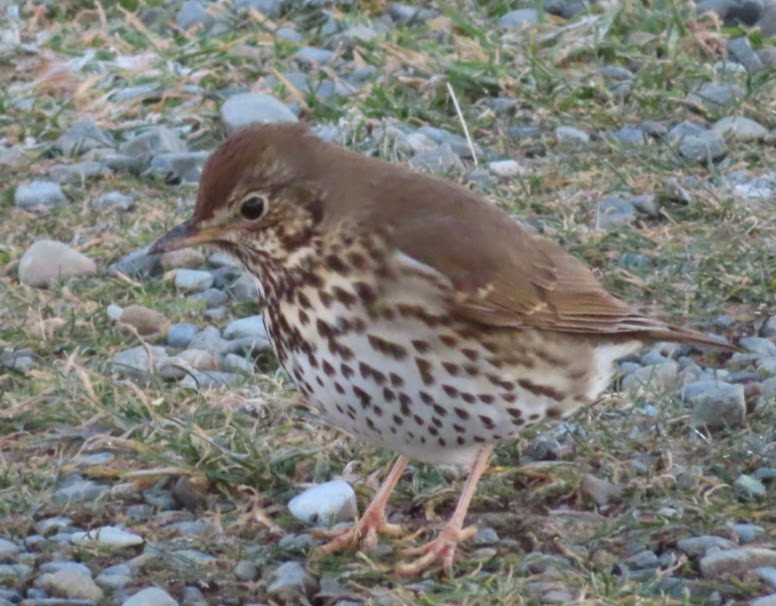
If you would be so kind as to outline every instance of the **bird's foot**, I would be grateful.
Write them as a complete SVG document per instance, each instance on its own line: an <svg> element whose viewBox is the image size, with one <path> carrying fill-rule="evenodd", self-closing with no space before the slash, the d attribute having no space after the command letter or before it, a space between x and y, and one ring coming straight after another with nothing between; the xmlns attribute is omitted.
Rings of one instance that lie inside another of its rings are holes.
<svg viewBox="0 0 776 606"><path fill-rule="evenodd" d="M458 543L472 538L476 533L476 527L472 526L463 529L458 526L447 524L437 538L421 546L404 550L401 555L410 557L421 556L409 563L397 565L396 571L399 576L416 576L437 562L441 562L444 571L447 576L452 576L452 567L454 555Z"/></svg>
<svg viewBox="0 0 776 606"><path fill-rule="evenodd" d="M384 509L375 509L367 508L363 515L353 527L338 530L318 532L317 534L333 538L329 542L317 548L314 553L314 557L320 557L334 553L343 549L354 548L360 545L367 550L372 550L376 547L378 533L390 536L401 536L403 531L400 525L387 523Z"/></svg>

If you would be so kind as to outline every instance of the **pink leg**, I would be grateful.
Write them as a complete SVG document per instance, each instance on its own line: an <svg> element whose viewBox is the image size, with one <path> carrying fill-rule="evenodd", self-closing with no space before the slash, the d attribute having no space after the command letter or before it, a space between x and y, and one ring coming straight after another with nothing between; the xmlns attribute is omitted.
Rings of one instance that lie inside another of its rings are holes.
<svg viewBox="0 0 776 606"><path fill-rule="evenodd" d="M401 527L387 522L385 510L389 498L409 461L408 457L400 456L395 462L375 496L368 506L359 520L352 528L335 532L335 539L315 549L315 556L318 557L330 554L345 548L354 547L361 541L366 548L373 548L377 543L377 533L395 536L399 536L403 533Z"/></svg>
<svg viewBox="0 0 776 606"><path fill-rule="evenodd" d="M441 562L444 570L448 577L452 575L453 558L457 544L474 536L477 529L473 526L463 528L464 520L478 482L481 476L487 467L489 457L493 449L493 445L486 445L479 450L461 494L455 511L436 539L422 546L404 551L404 555L415 556L420 556L411 563L398 565L397 572L400 576L416 576L436 562Z"/></svg>

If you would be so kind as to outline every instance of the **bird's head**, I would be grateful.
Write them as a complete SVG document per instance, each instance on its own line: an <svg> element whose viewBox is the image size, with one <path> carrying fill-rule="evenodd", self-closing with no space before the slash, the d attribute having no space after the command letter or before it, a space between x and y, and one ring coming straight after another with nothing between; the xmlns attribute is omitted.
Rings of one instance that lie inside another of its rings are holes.
<svg viewBox="0 0 776 606"><path fill-rule="evenodd" d="M198 245L212 245L235 256L247 265L258 258L279 260L307 242L322 216L322 196L310 183L308 176L313 167L316 149L322 142L307 132L305 127L295 124L268 124L250 126L234 134L213 152L204 166L194 212L191 219L172 229L152 245L150 252L156 254Z"/></svg>

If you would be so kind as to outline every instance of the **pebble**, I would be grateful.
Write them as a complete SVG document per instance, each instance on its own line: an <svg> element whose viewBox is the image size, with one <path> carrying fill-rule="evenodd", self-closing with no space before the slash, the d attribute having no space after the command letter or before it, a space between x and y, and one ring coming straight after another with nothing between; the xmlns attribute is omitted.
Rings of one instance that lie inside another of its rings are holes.
<svg viewBox="0 0 776 606"><path fill-rule="evenodd" d="M122 311L119 321L135 328L140 335L146 336L161 333L168 324L167 318L159 311L139 305L130 305Z"/></svg>
<svg viewBox="0 0 776 606"><path fill-rule="evenodd" d="M169 360L170 364L182 363L186 366L203 371L217 370L219 366L216 358L213 353L207 350L188 348Z"/></svg>
<svg viewBox="0 0 776 606"><path fill-rule="evenodd" d="M149 161L152 156L162 153L173 152L181 152L185 151L185 144L178 133L164 126L158 125L149 128L135 135L120 145L119 150L122 153L130 156L141 157Z"/></svg>
<svg viewBox="0 0 776 606"><path fill-rule="evenodd" d="M415 169L426 171L434 174L441 175L459 174L463 171L464 167L460 157L453 150L449 144L445 143L430 150L418 152L411 158L410 163Z"/></svg>
<svg viewBox="0 0 776 606"><path fill-rule="evenodd" d="M113 590L122 588L130 584L134 578L131 570L127 565L119 564L104 569L95 579L95 583L104 589Z"/></svg>
<svg viewBox="0 0 776 606"><path fill-rule="evenodd" d="M695 557L704 555L713 551L733 549L737 547L736 543L730 540L721 537L710 535L700 535L702 536L689 537L678 540L676 544L677 548L690 556Z"/></svg>
<svg viewBox="0 0 776 606"><path fill-rule="evenodd" d="M759 337L744 337L739 341L740 346L755 354L768 357L776 357L776 343L770 339Z"/></svg>
<svg viewBox="0 0 776 606"><path fill-rule="evenodd" d="M511 160L500 160L496 161L490 162L488 167L491 173L499 177L506 178L510 178L519 175L523 172L518 162Z"/></svg>
<svg viewBox="0 0 776 606"><path fill-rule="evenodd" d="M188 30L197 27L206 29L214 25L215 21L214 17L207 11L206 5L198 0L187 0L182 5L176 17L176 25L183 30Z"/></svg>
<svg viewBox="0 0 776 606"><path fill-rule="evenodd" d="M51 167L48 172L48 175L52 180L62 184L77 185L81 185L85 184L87 180L107 176L111 171L103 163L94 161L84 161L70 164L61 164Z"/></svg>
<svg viewBox="0 0 776 606"><path fill-rule="evenodd" d="M776 588L776 567L769 566L767 567L762 567L756 568L754 572L764 581L768 583L773 587Z"/></svg>
<svg viewBox="0 0 776 606"><path fill-rule="evenodd" d="M177 606L178 602L162 589L155 587L150 587L141 590L122 602L122 606Z"/></svg>
<svg viewBox="0 0 776 606"><path fill-rule="evenodd" d="M757 547L746 547L715 552L705 556L700 561L700 568L704 577L716 579L722 576L737 576L760 567L771 567L776 566L776 550Z"/></svg>
<svg viewBox="0 0 776 606"><path fill-rule="evenodd" d="M174 284L177 289L188 292L201 292L211 287L214 280L213 276L210 272L202 270L186 269L177 269L174 273Z"/></svg>
<svg viewBox="0 0 776 606"><path fill-rule="evenodd" d="M35 356L27 350L19 350L17 351L8 351L0 353L0 367L25 374L32 369L36 362Z"/></svg>
<svg viewBox="0 0 776 606"><path fill-rule="evenodd" d="M255 374L256 368L254 362L236 354L229 353L224 356L223 365L223 371L231 373L251 375Z"/></svg>
<svg viewBox="0 0 776 606"><path fill-rule="evenodd" d="M466 138L443 128L428 126L421 126L416 132L423 134L440 145L447 145L459 158L472 159L472 153ZM474 152L477 156L482 156L484 152L477 144L473 142Z"/></svg>
<svg viewBox="0 0 776 606"><path fill-rule="evenodd" d="M762 61L752 47L750 40L746 35L728 40L727 45L728 53L749 71L752 72L762 70L764 66Z"/></svg>
<svg viewBox="0 0 776 606"><path fill-rule="evenodd" d="M334 52L329 50L310 46L303 46L292 55L293 58L300 63L313 67L324 64L330 63L334 58L336 56Z"/></svg>
<svg viewBox="0 0 776 606"><path fill-rule="evenodd" d="M743 474L737 478L733 484L733 491L739 495L747 499L763 499L767 494L767 489L761 480L748 474Z"/></svg>
<svg viewBox="0 0 776 606"><path fill-rule="evenodd" d="M304 522L326 526L330 526L339 522L353 521L357 518L358 512L355 494L350 484L342 480L333 480L310 488L291 499L288 505L289 510L293 516Z"/></svg>
<svg viewBox="0 0 776 606"><path fill-rule="evenodd" d="M111 191L100 194L98 197L94 199L93 204L98 207L103 209L128 211L134 209L135 205L135 201L133 197L118 191Z"/></svg>
<svg viewBox="0 0 776 606"><path fill-rule="evenodd" d="M55 596L68 598L83 599L98 601L102 599L104 595L102 589L95 583L90 574L78 569L70 568L64 568L55 572L42 574L36 581L36 585Z"/></svg>
<svg viewBox="0 0 776 606"><path fill-rule="evenodd" d="M679 367L678 363L672 360L665 360L658 363L641 367L625 376L622 381L623 388L629 390L644 390L650 393L659 393L675 387L678 381L679 371Z"/></svg>
<svg viewBox="0 0 776 606"><path fill-rule="evenodd" d="M33 287L48 287L63 279L80 276L97 274L97 267L93 260L63 243L46 239L37 241L26 250L19 262L18 273L20 282Z"/></svg>
<svg viewBox="0 0 776 606"><path fill-rule="evenodd" d="M195 184L199 183L203 167L211 152L204 151L157 153L151 158L148 173L159 175L168 183L181 183Z"/></svg>
<svg viewBox="0 0 776 606"><path fill-rule="evenodd" d="M219 330L213 326L207 326L192 337L188 347L191 349L199 349L211 352L214 354L219 355L224 352L229 345L229 342L223 339Z"/></svg>
<svg viewBox="0 0 776 606"><path fill-rule="evenodd" d="M776 606L776 594L770 594L772 595L755 598L749 602L749 606Z"/></svg>
<svg viewBox="0 0 776 606"><path fill-rule="evenodd" d="M191 323L177 323L170 325L166 333L165 338L166 344L172 347L184 349L188 347L192 340L199 330L195 324Z"/></svg>
<svg viewBox="0 0 776 606"><path fill-rule="evenodd" d="M255 301L259 300L258 281L256 277L244 271L235 282L226 289L228 294L236 301L241 302Z"/></svg>
<svg viewBox="0 0 776 606"><path fill-rule="evenodd" d="M679 392L692 407L692 415L691 422L693 426L705 426L711 429L716 429L728 427L737 427L742 423L746 413L746 406L743 385L726 383L712 380L703 380L684 386Z"/></svg>
<svg viewBox="0 0 776 606"><path fill-rule="evenodd" d="M146 278L158 274L162 268L160 262L160 255L152 255L147 253L150 246L130 253L109 266L107 273L112 276L119 274L123 274L130 277L141 278Z"/></svg>
<svg viewBox="0 0 776 606"><path fill-rule="evenodd" d="M742 116L727 116L717 121L712 127L712 131L722 136L727 140L746 141L755 141L764 139L769 132L764 126L753 120Z"/></svg>
<svg viewBox="0 0 776 606"><path fill-rule="evenodd" d="M108 362L109 368L120 375L142 379L155 372L159 368L170 363L165 348L157 346L145 346L141 345L118 352L111 357Z"/></svg>
<svg viewBox="0 0 776 606"><path fill-rule="evenodd" d="M239 560L234 568L233 572L238 581L247 582L252 582L258 579L259 573L259 568L255 563L249 560Z"/></svg>
<svg viewBox="0 0 776 606"><path fill-rule="evenodd" d="M95 544L108 547L122 548L141 544L145 541L141 536L127 531L117 526L104 526L84 532L76 532L71 535L70 541L74 544L84 545L85 544Z"/></svg>
<svg viewBox="0 0 776 606"><path fill-rule="evenodd" d="M300 603L300 597L310 599L316 594L319 589L319 581L309 573L306 570L300 563L291 561L281 564L273 573L272 581L267 588L268 592L286 603Z"/></svg>
<svg viewBox="0 0 776 606"><path fill-rule="evenodd" d="M176 269L190 269L199 267L205 264L205 256L198 248L185 248L164 253L160 257L161 267L167 270Z"/></svg>
<svg viewBox="0 0 776 606"><path fill-rule="evenodd" d="M254 123L281 122L297 122L298 118L287 106L273 96L261 93L241 93L229 97L222 106L220 112L221 118L228 135L241 128Z"/></svg>
<svg viewBox="0 0 776 606"><path fill-rule="evenodd" d="M0 538L0 559L8 558L17 554L21 549L14 543L6 539Z"/></svg>
<svg viewBox="0 0 776 606"><path fill-rule="evenodd" d="M97 505L100 500L108 493L108 488L103 485L87 480L71 477L66 484L55 491L51 498L51 503L68 505L80 503Z"/></svg>
<svg viewBox="0 0 776 606"><path fill-rule="evenodd" d="M246 12L254 10L269 18L273 19L279 17L283 8L284 0L236 0L233 4L233 9L238 13Z"/></svg>
<svg viewBox="0 0 776 606"><path fill-rule="evenodd" d="M264 339L268 338L263 318L261 315L254 315L232 321L227 325L223 332L223 337L229 340L247 337L260 337Z"/></svg>
<svg viewBox="0 0 776 606"><path fill-rule="evenodd" d="M216 371L211 371L203 372L195 370L187 374L181 382L181 386L192 389L207 389L234 385L237 382L238 376L232 373Z"/></svg>
<svg viewBox="0 0 776 606"><path fill-rule="evenodd" d="M65 156L80 155L92 149L107 147L109 148L114 147L115 143L112 137L105 131L97 126L93 119L87 117L80 119L72 124L56 141L55 145Z"/></svg>
<svg viewBox="0 0 776 606"><path fill-rule="evenodd" d="M210 309L222 306L228 301L228 295L221 289L211 287L201 292L192 294L191 297L192 300L201 302L209 309Z"/></svg>
<svg viewBox="0 0 776 606"><path fill-rule="evenodd" d="M686 100L687 104L698 106L708 111L719 111L741 100L743 96L743 92L738 86L725 82L708 82L703 84L696 90L687 95Z"/></svg>
<svg viewBox="0 0 776 606"><path fill-rule="evenodd" d="M426 21L434 17L437 13L430 9L405 4L393 3L389 8L389 14L394 21L407 24Z"/></svg>
<svg viewBox="0 0 776 606"><path fill-rule="evenodd" d="M577 147L587 145L590 141L590 137L584 130L569 126L558 126L555 130L555 136L559 145L571 147Z"/></svg>
<svg viewBox="0 0 776 606"><path fill-rule="evenodd" d="M59 184L52 181L36 180L19 184L14 193L14 205L18 208L38 212L53 207L57 207L67 205L68 201Z"/></svg>
<svg viewBox="0 0 776 606"><path fill-rule="evenodd" d="M685 159L700 163L709 163L723 158L727 153L727 149L724 138L720 135L714 132L709 130L696 135L689 135L683 138L679 144L678 148L679 152Z"/></svg>
<svg viewBox="0 0 776 606"><path fill-rule="evenodd" d="M521 29L528 25L538 24L539 18L538 11L533 8L525 8L509 11L500 17L498 24L499 27L503 29Z"/></svg>

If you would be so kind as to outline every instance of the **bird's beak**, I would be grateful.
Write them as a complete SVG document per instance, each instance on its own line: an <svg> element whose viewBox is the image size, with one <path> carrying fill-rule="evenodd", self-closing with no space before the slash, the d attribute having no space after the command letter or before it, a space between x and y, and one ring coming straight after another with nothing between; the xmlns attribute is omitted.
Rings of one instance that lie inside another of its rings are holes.
<svg viewBox="0 0 776 606"><path fill-rule="evenodd" d="M153 244L148 251L151 254L160 254L180 249L214 242L222 238L224 230L216 227L207 229L202 229L189 221L170 230Z"/></svg>

